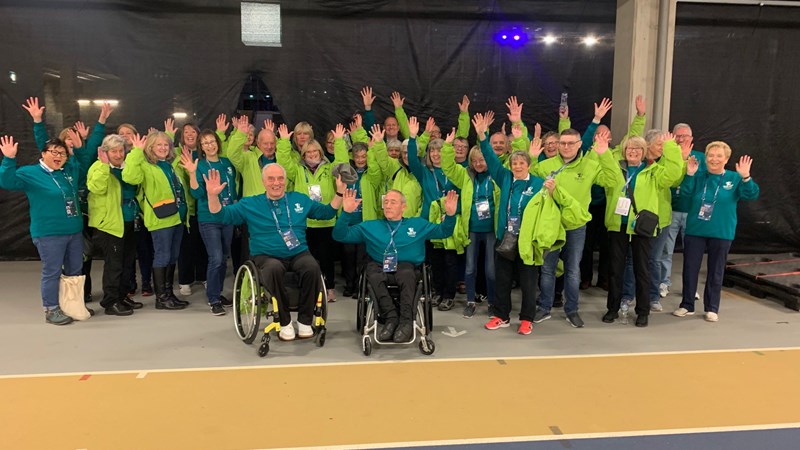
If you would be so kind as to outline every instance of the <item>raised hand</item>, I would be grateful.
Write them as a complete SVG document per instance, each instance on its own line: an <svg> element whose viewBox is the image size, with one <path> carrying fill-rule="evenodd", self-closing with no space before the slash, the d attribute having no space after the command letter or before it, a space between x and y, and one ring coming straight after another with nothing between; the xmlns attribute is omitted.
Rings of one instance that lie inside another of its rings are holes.
<svg viewBox="0 0 800 450"><path fill-rule="evenodd" d="M154 127L149 127L148 130L148 135L151 134L158 132L158 130Z"/></svg>
<svg viewBox="0 0 800 450"><path fill-rule="evenodd" d="M336 188L336 192L339 193L344 193L347 189L347 185L343 181L341 177L341 175L338 175L335 180Z"/></svg>
<svg viewBox="0 0 800 450"><path fill-rule="evenodd" d="M675 139L675 136L670 132L666 132L661 135L662 142L664 142Z"/></svg>
<svg viewBox="0 0 800 450"><path fill-rule="evenodd" d="M275 130L275 126L272 120L270 119L266 119L263 124L263 128L274 132Z"/></svg>
<svg viewBox="0 0 800 450"><path fill-rule="evenodd" d="M132 147L136 147L142 149L144 149L146 142L146 136L141 136L140 134L136 133L131 139Z"/></svg>
<svg viewBox="0 0 800 450"><path fill-rule="evenodd" d="M601 155L605 153L608 149L610 139L610 135L608 131L600 131L595 134L594 139L595 142L594 149L597 153Z"/></svg>
<svg viewBox="0 0 800 450"><path fill-rule="evenodd" d="M220 114L219 114L215 121L216 125L216 131L218 132L225 133L229 127L229 123L228 123L226 114L222 113Z"/></svg>
<svg viewBox="0 0 800 450"><path fill-rule="evenodd" d="M218 170L214 169L210 169L207 175L202 175L205 182L207 195L210 197L216 197L224 190L227 185L227 182L223 183L220 183L221 180L220 175Z"/></svg>
<svg viewBox="0 0 800 450"><path fill-rule="evenodd" d="M362 101L365 109L367 111L371 110L372 105L376 97L373 94L372 87L366 86L361 90Z"/></svg>
<svg viewBox="0 0 800 450"><path fill-rule="evenodd" d="M332 130L334 139L341 139L344 137L345 131L345 127L341 124L337 124L334 130Z"/></svg>
<svg viewBox="0 0 800 450"><path fill-rule="evenodd" d="M408 125L409 125L409 129L410 137L416 138L417 134L419 130L419 123L416 117L412 116L409 120Z"/></svg>
<svg viewBox="0 0 800 450"><path fill-rule="evenodd" d="M193 174L196 172L198 164L198 159L192 159L191 154L187 149L183 149L180 156L181 165L191 174Z"/></svg>
<svg viewBox="0 0 800 450"><path fill-rule="evenodd" d="M45 107L43 106L39 107L39 101L38 97L31 97L26 100L26 103L22 106L31 116L34 122L38 123L42 121L43 114Z"/></svg>
<svg viewBox="0 0 800 450"><path fill-rule="evenodd" d="M72 154L72 148L78 148L82 147L82 140L79 134L74 130L70 128L70 129L67 130L68 137L69 137L72 143L72 147L68 149Z"/></svg>
<svg viewBox="0 0 800 450"><path fill-rule="evenodd" d="M445 139L445 142L449 144L452 144L454 140L456 132L456 128L454 127L453 126L450 133L448 133Z"/></svg>
<svg viewBox="0 0 800 450"><path fill-rule="evenodd" d="M637 112L637 116L641 116L645 115L646 109L646 104L644 99L642 95L638 95L635 100L635 105Z"/></svg>
<svg viewBox="0 0 800 450"><path fill-rule="evenodd" d="M112 105L108 102L104 102L102 106L101 107L101 111L98 119L98 123L105 124L113 109Z"/></svg>
<svg viewBox="0 0 800 450"><path fill-rule="evenodd" d="M486 117L482 113L477 113L473 116L472 123L474 129L475 129L478 139L481 141L485 140L485 133L487 128Z"/></svg>
<svg viewBox="0 0 800 450"><path fill-rule="evenodd" d="M532 160L533 161L537 161L543 149L542 144L542 139L534 137L531 141L529 149L529 154Z"/></svg>
<svg viewBox="0 0 800 450"><path fill-rule="evenodd" d="M556 186L556 182L555 178L548 177L545 181L543 185L548 191L551 196Z"/></svg>
<svg viewBox="0 0 800 450"><path fill-rule="evenodd" d="M737 173L743 178L750 178L750 171L752 163L752 158L748 155L743 155L735 165Z"/></svg>
<svg viewBox="0 0 800 450"><path fill-rule="evenodd" d="M451 190L447 192L447 194L444 203L446 215L452 216L456 213L458 204L458 195L455 190Z"/></svg>
<svg viewBox="0 0 800 450"><path fill-rule="evenodd" d="M74 125L75 130L76 130L81 137L84 141L87 137L89 133L89 131L87 127L81 121L77 121Z"/></svg>
<svg viewBox="0 0 800 450"><path fill-rule="evenodd" d="M13 136L6 136L8 135L0 137L0 150L5 157L10 158L15 158L18 150L18 143L14 142Z"/></svg>
<svg viewBox="0 0 800 450"><path fill-rule="evenodd" d="M109 164L109 161L107 152L98 147L97 151L97 155L98 159L99 160L104 164Z"/></svg>
<svg viewBox="0 0 800 450"><path fill-rule="evenodd" d="M608 98L603 98L600 103L601 104L594 103L594 112L595 110L594 119L595 122L600 122L602 119L608 112L612 107L612 101Z"/></svg>
<svg viewBox="0 0 800 450"><path fill-rule="evenodd" d="M470 101L467 95L464 95L461 102L458 103L460 113L468 113L468 109L470 104Z"/></svg>
<svg viewBox="0 0 800 450"><path fill-rule="evenodd" d="M362 199L356 198L357 193L355 189L346 189L343 196L343 202L342 206L344 211L348 213L351 213L357 210L359 204L361 203Z"/></svg>
<svg viewBox="0 0 800 450"><path fill-rule="evenodd" d="M536 123L534 127L534 133L533 137L536 139L541 138L542 127L541 126L539 123Z"/></svg>
<svg viewBox="0 0 800 450"><path fill-rule="evenodd" d="M371 134L372 140L371 145L373 145L378 142L382 141L384 137L384 132L379 124L374 124L371 129Z"/></svg>
<svg viewBox="0 0 800 450"><path fill-rule="evenodd" d="M350 132L353 133L357 130L363 126L363 120L361 115L356 113L353 117L354 121L350 123Z"/></svg>
<svg viewBox="0 0 800 450"><path fill-rule="evenodd" d="M399 92L396 91L391 94L391 100L395 109L401 108L404 104L405 98L400 96Z"/></svg>
<svg viewBox="0 0 800 450"><path fill-rule="evenodd" d="M493 123L494 121L495 113L491 110L486 112L484 116L485 124L485 131L488 131L490 127Z"/></svg>
<svg viewBox="0 0 800 450"><path fill-rule="evenodd" d="M435 120L433 117L429 117L427 120L425 128L425 132L429 134L429 135L432 133L436 126Z"/></svg>
<svg viewBox="0 0 800 450"><path fill-rule="evenodd" d="M679 144L681 148L682 157L685 161L688 158L693 148L693 136L688 136Z"/></svg>
<svg viewBox="0 0 800 450"><path fill-rule="evenodd" d="M239 117L239 118L237 126L238 131L246 135L249 133L249 117L245 115L243 115Z"/></svg>
<svg viewBox="0 0 800 450"><path fill-rule="evenodd" d="M512 131L511 133L514 139L518 139L518 138L522 137L522 127L521 127L518 122L517 124L512 125Z"/></svg>
<svg viewBox="0 0 800 450"><path fill-rule="evenodd" d="M177 131L177 129L174 124L174 119L170 117L171 118L167 118L164 122L164 131L169 134L171 134L174 136Z"/></svg>
<svg viewBox="0 0 800 450"><path fill-rule="evenodd" d="M291 132L290 133L286 124L281 124L278 128L279 138L284 139L290 139L293 133L293 131Z"/></svg>
<svg viewBox="0 0 800 450"><path fill-rule="evenodd" d="M563 106L565 107L559 107L559 118L562 119L568 119L569 117L569 107L567 106Z"/></svg>
<svg viewBox="0 0 800 450"><path fill-rule="evenodd" d="M507 101L506 105L509 111L508 118L511 123L516 123L521 121L522 109L523 104L518 103L516 96L511 96Z"/></svg>
<svg viewBox="0 0 800 450"><path fill-rule="evenodd" d="M694 156L690 156L687 161L687 165L686 174L689 176L694 176L696 173L699 167L699 162Z"/></svg>

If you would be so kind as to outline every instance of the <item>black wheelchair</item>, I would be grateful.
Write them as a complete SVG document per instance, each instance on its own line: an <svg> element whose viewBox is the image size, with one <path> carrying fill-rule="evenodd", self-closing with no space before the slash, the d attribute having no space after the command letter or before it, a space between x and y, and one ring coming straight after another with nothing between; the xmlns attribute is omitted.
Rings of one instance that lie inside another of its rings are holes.
<svg viewBox="0 0 800 450"><path fill-rule="evenodd" d="M361 334L362 350L365 356L371 355L373 342L382 345L404 345L413 344L419 334L419 349L425 355L432 355L435 350L435 345L431 337L433 325L433 307L431 301L431 281L429 268L424 264L420 268L416 269L417 283L413 308L414 314L413 334L410 340L404 343L387 342L378 340L378 324L385 322L379 315L374 293L367 280L366 271L362 270L359 276L358 299L356 317L356 331ZM399 298L400 290L397 285L388 285L390 297L397 303Z"/></svg>
<svg viewBox="0 0 800 450"><path fill-rule="evenodd" d="M252 260L245 261L237 272L234 280L233 295L233 305L235 329L241 340L246 344L251 344L257 336L262 315L271 322L264 328L262 339L258 351L260 357L266 356L269 351L270 334L280 332L279 305L277 298L264 287L260 280L259 270ZM327 304L326 289L322 278L322 290L318 295L315 305L312 326L314 333L314 341L318 347L324 346L326 336ZM286 272L284 282L288 297L290 311L297 311L299 300L299 276L293 272Z"/></svg>

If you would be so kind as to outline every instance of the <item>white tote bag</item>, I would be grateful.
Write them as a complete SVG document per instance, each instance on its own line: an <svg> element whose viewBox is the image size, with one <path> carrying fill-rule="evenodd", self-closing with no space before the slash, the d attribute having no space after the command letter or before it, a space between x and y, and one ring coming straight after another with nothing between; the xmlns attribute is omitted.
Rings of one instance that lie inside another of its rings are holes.
<svg viewBox="0 0 800 450"><path fill-rule="evenodd" d="M85 275L73 276L69 276L61 275L59 289L59 305L62 311L68 316L76 320L89 320L90 314L85 305L84 298L84 289Z"/></svg>

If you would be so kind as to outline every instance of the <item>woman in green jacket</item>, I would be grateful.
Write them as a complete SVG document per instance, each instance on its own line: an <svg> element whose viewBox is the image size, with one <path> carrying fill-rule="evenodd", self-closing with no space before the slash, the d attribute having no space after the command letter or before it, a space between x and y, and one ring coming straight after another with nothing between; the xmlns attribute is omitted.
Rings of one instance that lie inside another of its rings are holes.
<svg viewBox="0 0 800 450"><path fill-rule="evenodd" d="M89 169L87 178L89 217L89 226L96 229L95 238L104 252L103 287L103 297L100 303L107 315L127 316L132 314L134 309L142 308L142 303L132 301L127 295L135 263L136 243L134 229L134 219L137 212L136 195L136 187L122 181L122 170L125 157L125 139L119 135L113 134L105 137L97 153L99 159Z"/></svg>
<svg viewBox="0 0 800 450"><path fill-rule="evenodd" d="M174 273L181 246L184 224L187 219L188 208L187 201L187 188L182 182L172 164L176 154L171 139L165 132L153 132L145 138L137 135L133 140L133 148L126 158L122 176L123 181L140 186L140 194L145 226L151 233L154 248L153 277L157 296L156 301L156 309L176 310L185 308L189 303L179 299L174 295L173 288Z"/></svg>

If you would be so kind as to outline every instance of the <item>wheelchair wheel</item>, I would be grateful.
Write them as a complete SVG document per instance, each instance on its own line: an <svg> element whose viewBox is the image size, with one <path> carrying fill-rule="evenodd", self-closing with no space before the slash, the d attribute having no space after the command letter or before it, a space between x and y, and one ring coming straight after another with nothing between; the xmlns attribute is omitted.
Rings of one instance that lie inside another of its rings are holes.
<svg viewBox="0 0 800 450"><path fill-rule="evenodd" d="M268 354L269 350L269 336L270 335L266 334L262 337L262 341L260 347L259 345L258 354L260 357L264 357Z"/></svg>
<svg viewBox="0 0 800 450"><path fill-rule="evenodd" d="M259 329L262 305L261 296L261 288L257 268L252 261L246 261L238 270L234 281L233 298L234 321L237 334L243 340L245 344L250 344L254 341Z"/></svg>
<svg viewBox="0 0 800 450"><path fill-rule="evenodd" d="M364 336L362 340L362 349L365 356L370 356L370 355L372 351L372 342L370 337L368 336Z"/></svg>
<svg viewBox="0 0 800 450"><path fill-rule="evenodd" d="M426 264L423 268L422 284L423 282L423 294L425 297L425 301L423 307L425 317L426 337L431 335L433 328L433 314L432 295L430 281L430 271Z"/></svg>
<svg viewBox="0 0 800 450"><path fill-rule="evenodd" d="M422 354L427 355L432 355L435 350L435 345L433 341L428 338L424 337L420 339L419 348Z"/></svg>
<svg viewBox="0 0 800 450"><path fill-rule="evenodd" d="M356 316L356 333L362 333L365 325L366 305L366 296L368 295L366 282L366 278L363 273L359 276L358 294Z"/></svg>

